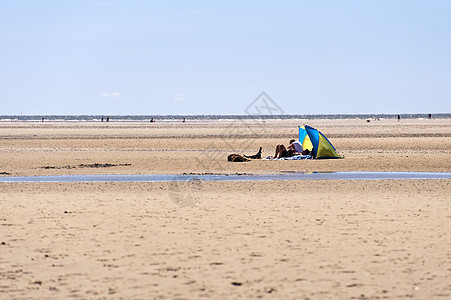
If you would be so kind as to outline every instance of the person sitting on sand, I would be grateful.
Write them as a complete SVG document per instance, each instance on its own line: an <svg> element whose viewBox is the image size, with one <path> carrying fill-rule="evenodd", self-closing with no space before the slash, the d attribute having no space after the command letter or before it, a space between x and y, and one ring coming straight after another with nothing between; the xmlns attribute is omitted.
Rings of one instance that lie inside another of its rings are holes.
<svg viewBox="0 0 451 300"><path fill-rule="evenodd" d="M301 143L296 141L293 139L289 141L289 145L287 148L283 145L281 144L276 146L276 150L275 154L273 158L275 159L285 157L291 157L296 155L300 155L303 151L304 150Z"/></svg>
<svg viewBox="0 0 451 300"><path fill-rule="evenodd" d="M293 140L295 139L291 139L289 143L288 149L292 149L293 150L297 153L302 153L303 149L304 151L302 144L298 141Z"/></svg>

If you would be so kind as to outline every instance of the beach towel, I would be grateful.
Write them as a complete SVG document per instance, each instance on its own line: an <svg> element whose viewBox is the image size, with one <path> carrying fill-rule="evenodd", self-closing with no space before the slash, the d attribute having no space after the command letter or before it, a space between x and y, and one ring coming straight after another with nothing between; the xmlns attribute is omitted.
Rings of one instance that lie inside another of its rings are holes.
<svg viewBox="0 0 451 300"><path fill-rule="evenodd" d="M275 160L273 161L282 160L299 160L312 159L312 156L310 155L294 155L296 156L286 157L285 157L274 159L270 156L269 156L263 159L265 160Z"/></svg>

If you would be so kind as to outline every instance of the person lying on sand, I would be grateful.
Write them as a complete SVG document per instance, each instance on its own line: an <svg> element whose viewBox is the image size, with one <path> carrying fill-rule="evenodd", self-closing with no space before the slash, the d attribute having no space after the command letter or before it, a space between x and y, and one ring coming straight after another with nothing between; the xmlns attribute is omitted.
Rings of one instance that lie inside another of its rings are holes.
<svg viewBox="0 0 451 300"><path fill-rule="evenodd" d="M276 159L286 157L291 157L295 155L295 151L292 149L288 149L282 144L276 145L275 154L273 158L274 159Z"/></svg>
<svg viewBox="0 0 451 300"><path fill-rule="evenodd" d="M228 157L228 161L235 162L247 162L253 159L261 159L262 147L260 147L258 152L254 155L248 155L230 154Z"/></svg>
<svg viewBox="0 0 451 300"><path fill-rule="evenodd" d="M258 152L254 155L245 155L243 156L249 159L261 159L262 147L260 147Z"/></svg>
<svg viewBox="0 0 451 300"><path fill-rule="evenodd" d="M290 157L301 154L303 150L302 144L299 142L297 142L293 139L289 141L289 145L290 146L286 147L282 144L277 145L276 147L275 154L273 158L274 159L285 157Z"/></svg>

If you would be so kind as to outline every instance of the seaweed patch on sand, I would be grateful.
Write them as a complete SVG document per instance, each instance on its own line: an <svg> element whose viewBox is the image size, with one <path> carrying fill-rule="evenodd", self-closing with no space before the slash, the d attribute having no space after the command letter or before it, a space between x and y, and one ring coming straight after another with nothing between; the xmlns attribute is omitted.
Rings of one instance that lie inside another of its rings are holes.
<svg viewBox="0 0 451 300"><path fill-rule="evenodd" d="M64 166L44 166L40 168L45 169L65 169L84 168L104 168L122 166L130 166L132 165L128 163L126 164L115 164L105 163L103 164L99 163L95 163L93 164L81 164L77 166L72 166L68 165Z"/></svg>

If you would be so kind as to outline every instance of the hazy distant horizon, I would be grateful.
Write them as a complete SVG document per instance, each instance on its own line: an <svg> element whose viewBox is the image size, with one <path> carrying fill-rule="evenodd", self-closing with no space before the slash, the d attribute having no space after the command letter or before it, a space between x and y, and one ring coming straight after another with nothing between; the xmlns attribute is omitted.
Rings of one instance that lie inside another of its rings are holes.
<svg viewBox="0 0 451 300"><path fill-rule="evenodd" d="M398 114L322 114L300 115L289 114L277 115L251 115L246 115L0 115L0 121L41 121L43 117L45 121L68 121L72 120L83 121L101 121L102 116L105 122L107 117L112 121L148 121L152 119L157 120L205 120L228 119L250 119L254 118L259 119L357 119L396 119ZM424 119L428 118L428 114L422 113L417 114L399 114L402 119ZM431 115L433 119L446 119L451 118L451 113L442 113L436 114L432 113Z"/></svg>

